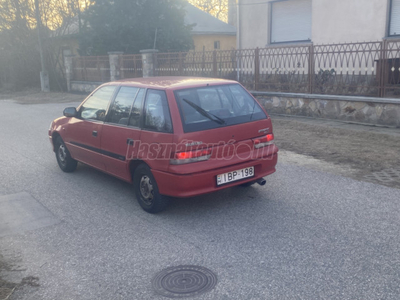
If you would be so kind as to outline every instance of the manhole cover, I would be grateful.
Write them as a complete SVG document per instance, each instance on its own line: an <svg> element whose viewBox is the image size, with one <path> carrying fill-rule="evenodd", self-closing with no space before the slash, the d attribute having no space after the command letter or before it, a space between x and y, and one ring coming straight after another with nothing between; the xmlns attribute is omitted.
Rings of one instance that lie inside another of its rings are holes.
<svg viewBox="0 0 400 300"><path fill-rule="evenodd" d="M153 287L158 294L172 298L178 298L194 296L207 292L214 288L217 283L217 278L215 274L208 269L200 266L185 265L183 266L171 267L163 270L160 272L153 278L152 283Z"/></svg>
<svg viewBox="0 0 400 300"><path fill-rule="evenodd" d="M400 169L393 168L391 169L386 169L379 172L375 172L369 175L366 175L365 178L374 181L378 181L388 183L388 182L399 181L400 183Z"/></svg>

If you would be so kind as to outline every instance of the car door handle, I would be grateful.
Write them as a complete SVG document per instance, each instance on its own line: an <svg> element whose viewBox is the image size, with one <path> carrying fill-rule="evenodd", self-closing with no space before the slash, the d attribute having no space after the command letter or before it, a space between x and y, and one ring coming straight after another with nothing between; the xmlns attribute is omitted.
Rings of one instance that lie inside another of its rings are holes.
<svg viewBox="0 0 400 300"><path fill-rule="evenodd" d="M92 134L92 136L97 137L98 132L97 131L93 131Z"/></svg>
<svg viewBox="0 0 400 300"><path fill-rule="evenodd" d="M134 144L134 140L129 138L127 140L127 144L131 146L135 145Z"/></svg>

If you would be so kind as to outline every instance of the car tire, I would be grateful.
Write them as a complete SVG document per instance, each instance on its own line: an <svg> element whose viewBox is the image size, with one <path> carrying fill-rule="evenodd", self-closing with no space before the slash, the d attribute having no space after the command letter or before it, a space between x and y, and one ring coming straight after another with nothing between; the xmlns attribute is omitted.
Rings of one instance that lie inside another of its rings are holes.
<svg viewBox="0 0 400 300"><path fill-rule="evenodd" d="M59 166L62 171L67 172L74 172L77 166L77 161L72 158L68 150L61 137L59 135L55 140L55 148L54 146L56 158Z"/></svg>
<svg viewBox="0 0 400 300"><path fill-rule="evenodd" d="M168 197L159 193L158 187L155 179L152 173L150 168L145 164L141 164L135 169L133 177L133 184L135 193L137 200L142 208L147 212L152 213L157 213L165 210L168 205L169 201Z"/></svg>

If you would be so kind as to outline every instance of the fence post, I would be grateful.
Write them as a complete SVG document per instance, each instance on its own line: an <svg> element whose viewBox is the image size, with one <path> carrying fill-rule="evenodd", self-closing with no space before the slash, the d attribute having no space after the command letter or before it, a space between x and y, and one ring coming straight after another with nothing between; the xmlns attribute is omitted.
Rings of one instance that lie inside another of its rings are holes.
<svg viewBox="0 0 400 300"><path fill-rule="evenodd" d="M120 69L121 67L119 63L119 56L123 54L123 52L120 52L117 51L113 52L108 52L109 57L110 71L110 81L114 81L120 79Z"/></svg>
<svg viewBox="0 0 400 300"><path fill-rule="evenodd" d="M215 49L213 52L213 76L216 77L218 76L217 63L217 53Z"/></svg>
<svg viewBox="0 0 400 300"><path fill-rule="evenodd" d="M143 50L139 50L142 55L142 63L143 77L150 77L157 76L157 56L158 50L154 49L147 49Z"/></svg>
<svg viewBox="0 0 400 300"><path fill-rule="evenodd" d="M205 76L205 47L203 46L202 62L201 65L202 72L202 76Z"/></svg>
<svg viewBox="0 0 400 300"><path fill-rule="evenodd" d="M120 68L119 67L120 72L120 79L121 79L125 78L124 69L124 57L122 53L120 56L119 54L119 63L118 61Z"/></svg>
<svg viewBox="0 0 400 300"><path fill-rule="evenodd" d="M172 65L171 58L171 54L169 54L168 57L168 64L169 74L170 76L173 75Z"/></svg>
<svg viewBox="0 0 400 300"><path fill-rule="evenodd" d="M97 73L101 80L101 81L103 80L101 72L100 62L100 58L101 57L97 56L96 59ZM96 81L98 81L97 79Z"/></svg>
<svg viewBox="0 0 400 300"><path fill-rule="evenodd" d="M185 75L183 73L183 56L181 52L180 51L178 55L179 63L179 69L178 71L180 76L181 76Z"/></svg>
<svg viewBox="0 0 400 300"><path fill-rule="evenodd" d="M388 63L386 58L387 54L387 42L388 41L384 40L381 43L381 48L379 60L377 63L377 76L379 76L379 97L385 97L386 73L387 75L388 70L387 69Z"/></svg>
<svg viewBox="0 0 400 300"><path fill-rule="evenodd" d="M83 67L81 72L82 76L81 80L86 81L88 81L87 77L86 62L86 56L83 56L82 59Z"/></svg>
<svg viewBox="0 0 400 300"><path fill-rule="evenodd" d="M259 83L260 69L259 50L258 46L255 50L255 54L254 65L255 63L254 70L254 89L257 91L259 87Z"/></svg>
<svg viewBox="0 0 400 300"><path fill-rule="evenodd" d="M73 71L73 55L67 55L65 56L64 57L64 62L66 75L67 85L67 91L70 92L71 90L71 83Z"/></svg>
<svg viewBox="0 0 400 300"><path fill-rule="evenodd" d="M138 69L137 60L137 56L135 55L134 54L133 59L134 73L134 77L137 78L138 76Z"/></svg>
<svg viewBox="0 0 400 300"><path fill-rule="evenodd" d="M240 82L240 70L241 64L239 59L240 59L241 50L235 50L234 53L234 64L236 72L236 81Z"/></svg>
<svg viewBox="0 0 400 300"><path fill-rule="evenodd" d="M315 63L314 56L314 47L312 43L309 47L309 53L308 66L309 64L308 73L309 75L308 90L310 94L313 94L313 87L315 74L315 70L314 61Z"/></svg>

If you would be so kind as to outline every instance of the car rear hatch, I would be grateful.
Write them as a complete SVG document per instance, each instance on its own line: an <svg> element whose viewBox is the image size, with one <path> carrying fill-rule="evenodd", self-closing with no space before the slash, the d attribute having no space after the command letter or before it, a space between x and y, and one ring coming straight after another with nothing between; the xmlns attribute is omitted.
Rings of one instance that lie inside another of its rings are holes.
<svg viewBox="0 0 400 300"><path fill-rule="evenodd" d="M189 174L232 166L233 168L247 162L254 161L271 156L279 150L273 143L273 138L272 124L270 119L261 107L247 91L238 84L229 84L231 85L209 86L175 91L175 96L182 119L183 133L175 135L174 145L177 145L171 156L169 171L178 174Z"/></svg>

